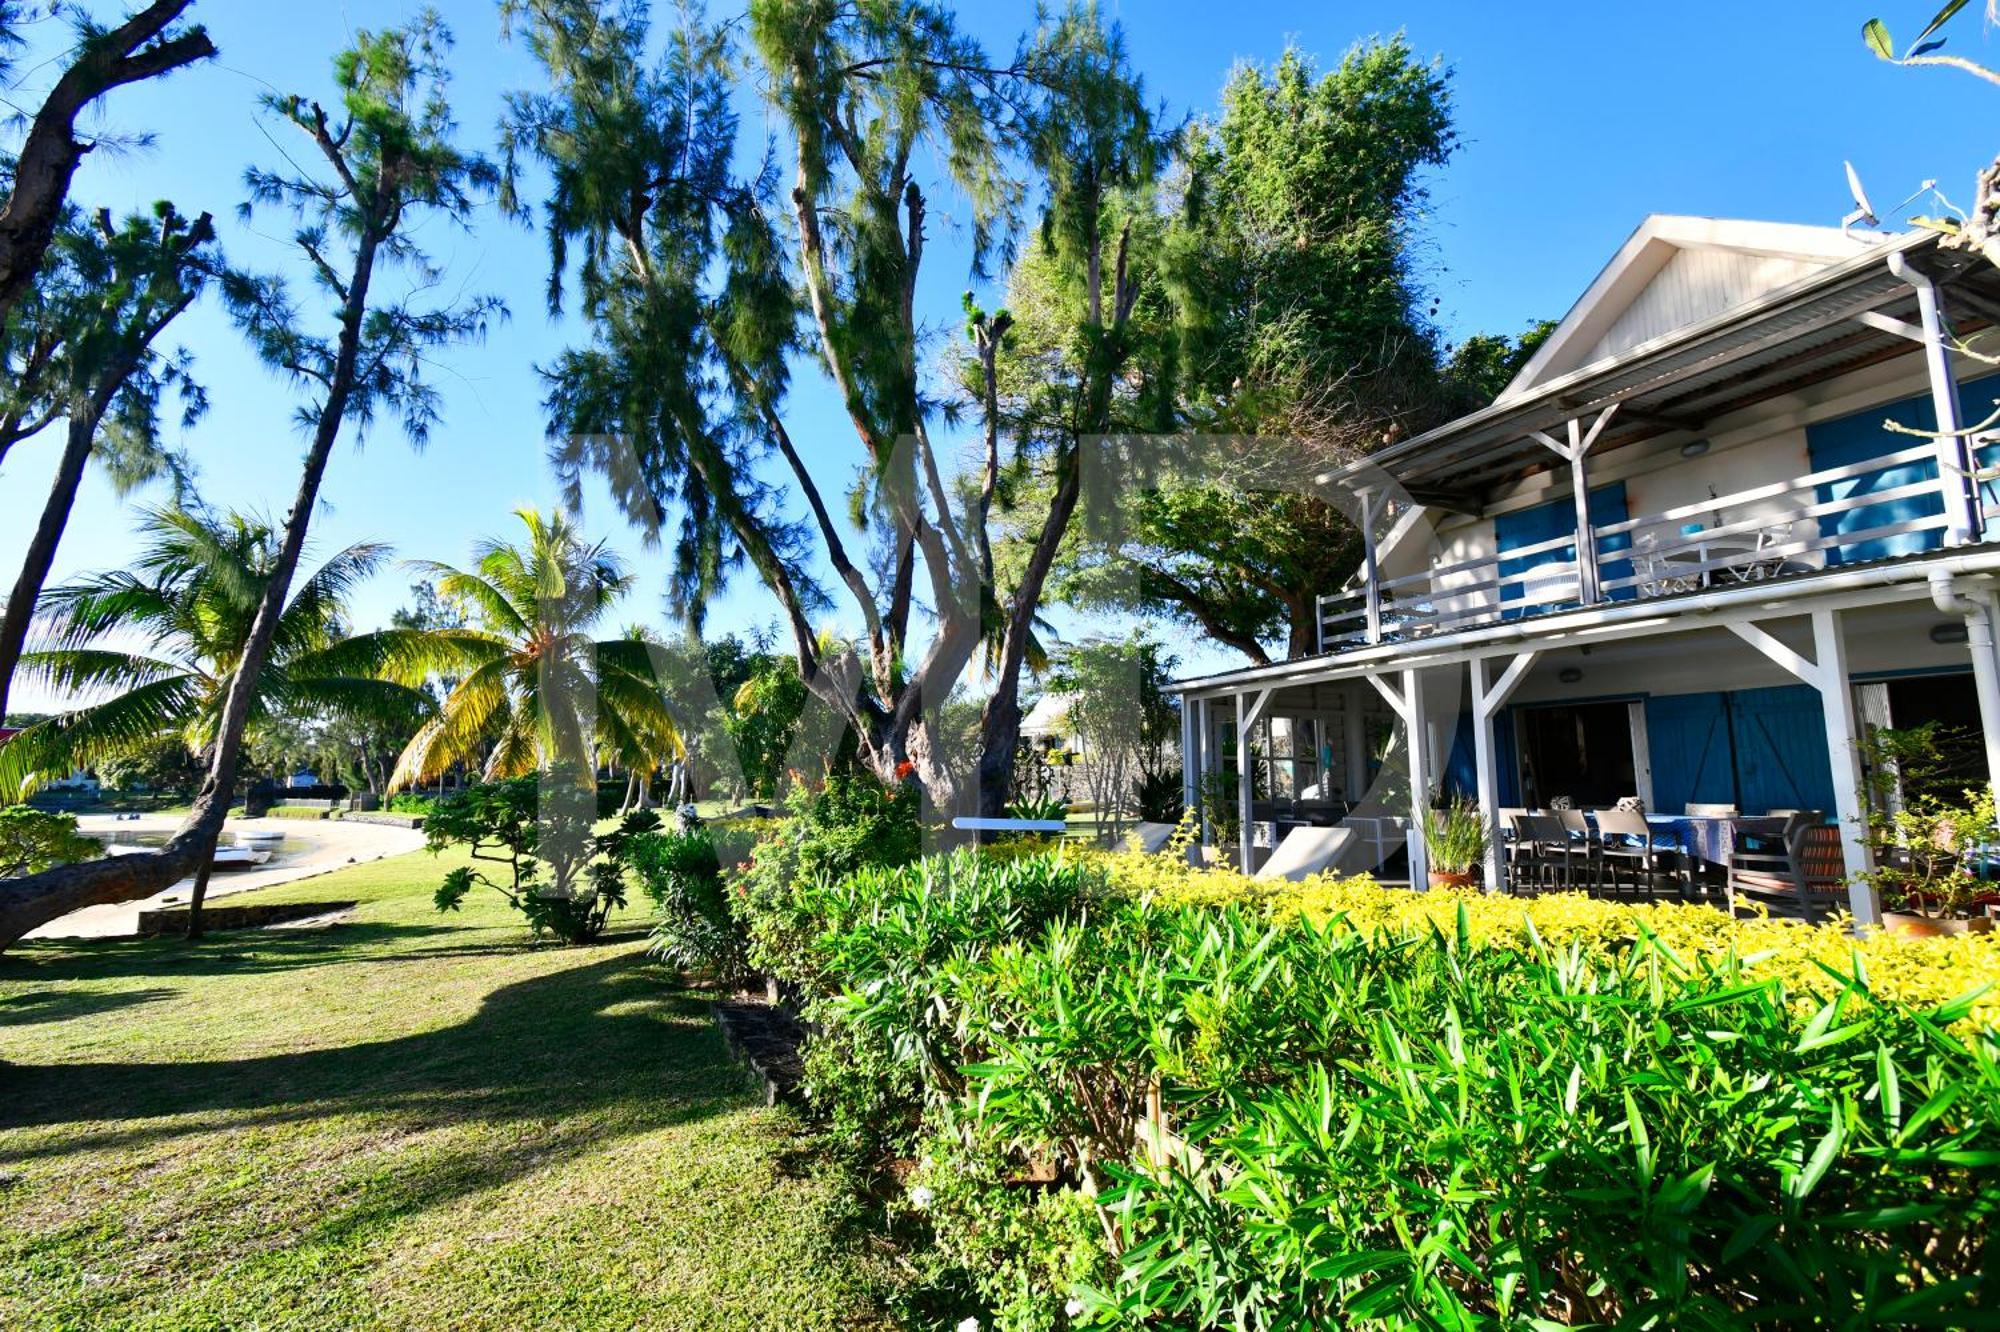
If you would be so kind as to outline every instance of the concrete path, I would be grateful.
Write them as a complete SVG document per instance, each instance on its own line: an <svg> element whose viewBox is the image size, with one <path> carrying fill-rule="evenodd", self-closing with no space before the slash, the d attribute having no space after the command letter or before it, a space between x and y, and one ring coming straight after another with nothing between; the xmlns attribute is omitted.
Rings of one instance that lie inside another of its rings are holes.
<svg viewBox="0 0 2000 1332"><path fill-rule="evenodd" d="M290 843L278 858L283 862L264 868L219 872L212 874L206 900L320 875L345 866L418 850L425 844L422 832L390 826L333 820L261 819L230 819L221 838L226 845L236 833L281 831ZM139 911L166 905L184 905L193 884L189 878L148 899L85 908L30 932L26 937L115 937L135 934ZM138 833L171 833L181 822L174 816L146 815L137 820L118 820L109 815L86 815L79 818L80 832L105 836Z"/></svg>

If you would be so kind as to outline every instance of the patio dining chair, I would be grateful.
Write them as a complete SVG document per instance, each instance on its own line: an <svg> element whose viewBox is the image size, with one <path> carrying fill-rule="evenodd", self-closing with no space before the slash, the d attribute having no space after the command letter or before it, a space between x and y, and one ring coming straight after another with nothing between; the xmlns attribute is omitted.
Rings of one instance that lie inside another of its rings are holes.
<svg viewBox="0 0 2000 1332"><path fill-rule="evenodd" d="M1557 816L1543 814L1522 814L1516 818L1516 863L1526 874L1510 878L1510 886L1517 891L1526 883L1557 890L1574 885L1579 848Z"/></svg>
<svg viewBox="0 0 2000 1332"><path fill-rule="evenodd" d="M1653 900L1664 868L1661 853L1655 846L1652 828L1640 811L1618 807L1597 813L1598 842L1596 853L1611 892L1617 892L1620 868L1630 874L1634 889L1643 888L1648 900Z"/></svg>
<svg viewBox="0 0 2000 1332"><path fill-rule="evenodd" d="M1741 837L1731 857L1727 882L1727 905L1733 914L1740 898L1765 905L1773 914L1820 921L1846 903L1845 872L1840 829L1805 813L1774 821L1778 827Z"/></svg>

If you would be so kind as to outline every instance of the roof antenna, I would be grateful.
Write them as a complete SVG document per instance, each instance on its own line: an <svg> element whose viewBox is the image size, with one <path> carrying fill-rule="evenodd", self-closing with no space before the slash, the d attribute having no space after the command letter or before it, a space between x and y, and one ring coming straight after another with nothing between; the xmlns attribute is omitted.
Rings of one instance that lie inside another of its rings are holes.
<svg viewBox="0 0 2000 1332"><path fill-rule="evenodd" d="M1852 228L1858 223L1865 223L1871 227L1880 229L1880 222L1851 161L1844 161L1847 182L1856 208L1842 219L1841 228L1844 236L1853 239Z"/></svg>

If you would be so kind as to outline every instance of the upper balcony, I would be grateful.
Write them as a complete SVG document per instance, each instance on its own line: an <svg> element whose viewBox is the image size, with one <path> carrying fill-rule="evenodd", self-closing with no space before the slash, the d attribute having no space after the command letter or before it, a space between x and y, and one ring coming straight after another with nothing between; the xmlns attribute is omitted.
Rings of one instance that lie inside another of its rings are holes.
<svg viewBox="0 0 2000 1332"><path fill-rule="evenodd" d="M1766 234L1757 227L1655 218L1637 234L1519 377L1491 406L1318 478L1360 521L1367 553L1353 582L1318 599L1322 652L1434 636L1568 610L1699 594L1732 585L1811 578L1875 561L2000 539L2000 434L1989 428L2000 377L1959 350L1970 342L2000 352L2000 273L1928 235L1822 238L1827 252L1758 285ZM1412 562L1409 537L1429 518L1442 538L1426 560ZM1713 268L1715 290L1699 290Z"/></svg>
<svg viewBox="0 0 2000 1332"><path fill-rule="evenodd" d="M1955 541L2000 539L2000 485L1978 472L1971 487L1949 473L1942 483L1936 443L1891 435L1909 445L1867 459L1611 522L1586 521L1583 560L1574 528L1554 537L1506 545L1476 558L1438 562L1418 572L1369 580L1365 569L1354 586L1318 599L1322 651L1432 635L1585 606L1673 596L1753 582L1810 577L1827 570L1939 549L1947 542L1961 490L1970 490L1971 531ZM1985 468L2000 460L2000 446L1989 446L1977 455Z"/></svg>

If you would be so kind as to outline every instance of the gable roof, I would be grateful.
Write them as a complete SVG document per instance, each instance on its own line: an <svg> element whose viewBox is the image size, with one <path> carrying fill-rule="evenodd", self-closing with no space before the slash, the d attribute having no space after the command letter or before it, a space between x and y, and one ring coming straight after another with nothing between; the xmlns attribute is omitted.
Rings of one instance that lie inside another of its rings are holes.
<svg viewBox="0 0 2000 1332"><path fill-rule="evenodd" d="M1506 402L1562 376L1604 362L1675 331L1692 326L1828 268L1870 247L1880 236L1848 236L1840 228L1653 214L1641 223L1496 401Z"/></svg>

